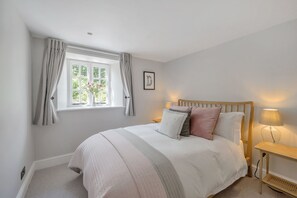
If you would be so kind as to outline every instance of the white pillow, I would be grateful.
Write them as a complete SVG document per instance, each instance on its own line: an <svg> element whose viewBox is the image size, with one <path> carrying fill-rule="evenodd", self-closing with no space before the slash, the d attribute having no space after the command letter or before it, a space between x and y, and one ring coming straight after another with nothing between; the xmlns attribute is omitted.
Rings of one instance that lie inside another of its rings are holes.
<svg viewBox="0 0 297 198"><path fill-rule="evenodd" d="M221 113L218 120L216 127L214 131L214 134L216 134L230 140L231 141L239 145L240 144L241 136L241 125L244 114L243 112L229 112L227 113Z"/></svg>
<svg viewBox="0 0 297 198"><path fill-rule="evenodd" d="M180 134L184 123L188 115L188 113L184 113L172 111L165 109L164 108L163 113L162 120L160 126L159 132L172 138L176 139L180 139Z"/></svg>

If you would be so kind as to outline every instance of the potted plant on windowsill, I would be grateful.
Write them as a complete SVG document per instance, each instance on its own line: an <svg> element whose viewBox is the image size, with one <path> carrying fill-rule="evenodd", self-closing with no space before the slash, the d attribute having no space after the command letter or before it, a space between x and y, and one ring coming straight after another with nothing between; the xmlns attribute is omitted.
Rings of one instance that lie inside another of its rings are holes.
<svg viewBox="0 0 297 198"><path fill-rule="evenodd" d="M92 98L91 102L93 103L91 103L94 107L96 104L96 94L97 94L102 90L103 86L98 83L92 82L88 82L86 86L86 90L89 92L92 97L91 100ZM99 102L100 104L100 101Z"/></svg>

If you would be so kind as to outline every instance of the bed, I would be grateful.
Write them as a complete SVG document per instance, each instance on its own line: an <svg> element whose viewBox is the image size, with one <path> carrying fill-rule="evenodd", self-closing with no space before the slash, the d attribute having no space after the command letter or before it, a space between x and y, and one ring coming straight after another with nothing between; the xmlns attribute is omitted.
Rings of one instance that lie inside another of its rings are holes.
<svg viewBox="0 0 297 198"><path fill-rule="evenodd" d="M186 100L179 99L178 106L184 106L213 107L220 106L223 112L244 112L244 117L241 126L241 137L240 146L222 137L215 135L213 141L208 140L194 136L184 137L179 140L172 139L161 134L157 130L160 124L154 124L140 125L110 130L98 133L90 137L81 144L76 150L69 164L69 168L79 173L83 173L83 183L88 192L88 197L92 198L107 197L159 197L186 198L211 197L227 187L240 178L251 174L252 144L253 102L218 102Z"/></svg>

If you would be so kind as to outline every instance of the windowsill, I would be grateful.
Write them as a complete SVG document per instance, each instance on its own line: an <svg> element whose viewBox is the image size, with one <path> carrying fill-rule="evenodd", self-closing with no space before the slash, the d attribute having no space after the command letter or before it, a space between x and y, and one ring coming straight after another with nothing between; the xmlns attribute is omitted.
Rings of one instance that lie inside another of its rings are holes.
<svg viewBox="0 0 297 198"><path fill-rule="evenodd" d="M64 107L66 108L57 109L57 112L71 111L84 110L93 110L98 109L96 110L101 109L109 109L120 108L124 108L124 106L103 106L105 105L99 106L100 105L96 106L88 106L72 107Z"/></svg>

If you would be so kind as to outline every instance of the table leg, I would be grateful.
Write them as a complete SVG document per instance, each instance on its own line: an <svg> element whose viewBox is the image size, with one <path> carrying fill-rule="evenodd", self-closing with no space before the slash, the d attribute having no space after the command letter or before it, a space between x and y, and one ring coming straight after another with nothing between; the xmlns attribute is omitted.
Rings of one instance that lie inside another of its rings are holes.
<svg viewBox="0 0 297 198"><path fill-rule="evenodd" d="M269 162L270 158L269 160L269 155L270 154L266 153L266 175L269 174Z"/></svg>
<svg viewBox="0 0 297 198"><path fill-rule="evenodd" d="M262 194L262 175L263 161L263 153L264 152L260 151L260 161L259 176L259 180L260 184L259 189L259 193Z"/></svg>

